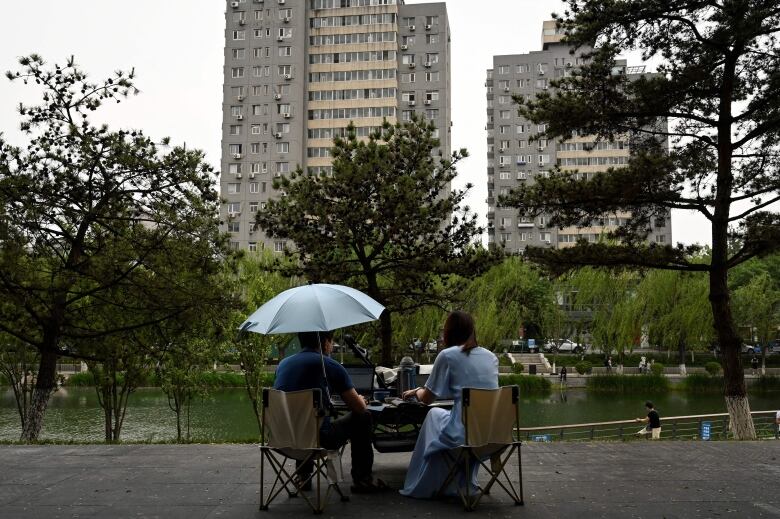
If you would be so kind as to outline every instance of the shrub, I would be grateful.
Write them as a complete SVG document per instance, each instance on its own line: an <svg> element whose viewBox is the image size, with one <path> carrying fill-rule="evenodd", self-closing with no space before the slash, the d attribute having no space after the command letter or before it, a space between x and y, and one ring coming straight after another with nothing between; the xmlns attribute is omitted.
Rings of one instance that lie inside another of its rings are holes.
<svg viewBox="0 0 780 519"><path fill-rule="evenodd" d="M653 375L660 376L663 374L664 368L665 367L662 363L658 362L654 362L651 366L651 371Z"/></svg>
<svg viewBox="0 0 780 519"><path fill-rule="evenodd" d="M511 365L511 372L515 374L519 374L523 372L524 370L524 366L521 362L516 362Z"/></svg>
<svg viewBox="0 0 780 519"><path fill-rule="evenodd" d="M76 373L67 378L64 385L74 387L91 387L95 385L93 377L90 372L82 372L80 373Z"/></svg>
<svg viewBox="0 0 780 519"><path fill-rule="evenodd" d="M596 375L590 377L587 381L587 389L594 392L615 393L661 393L669 391L670 387L669 382L667 378L659 375Z"/></svg>
<svg viewBox="0 0 780 519"><path fill-rule="evenodd" d="M721 371L721 365L717 362L711 361L706 363L704 367L708 374L713 377L717 376Z"/></svg>
<svg viewBox="0 0 780 519"><path fill-rule="evenodd" d="M682 387L685 391L695 393L718 393L722 391L724 382L722 377L718 377L712 374L708 375L700 374L690 374L682 380Z"/></svg>
<svg viewBox="0 0 780 519"><path fill-rule="evenodd" d="M578 374L583 375L591 373L593 367L591 363L587 361L580 361L574 366Z"/></svg>
<svg viewBox="0 0 780 519"><path fill-rule="evenodd" d="M519 386L521 395L536 394L545 394L551 391L552 386L549 380L543 377L515 374L509 375L499 375L499 386L515 385Z"/></svg>
<svg viewBox="0 0 780 519"><path fill-rule="evenodd" d="M499 366L508 366L506 367L512 366L512 361L508 354L498 354Z"/></svg>
<svg viewBox="0 0 780 519"><path fill-rule="evenodd" d="M10 384L9 380L7 378L4 374L0 374L0 386L9 386Z"/></svg>

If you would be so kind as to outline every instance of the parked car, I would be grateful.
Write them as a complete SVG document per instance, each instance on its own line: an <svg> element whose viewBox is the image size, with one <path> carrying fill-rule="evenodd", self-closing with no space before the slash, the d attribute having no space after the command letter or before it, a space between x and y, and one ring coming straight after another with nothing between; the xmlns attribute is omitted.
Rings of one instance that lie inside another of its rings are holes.
<svg viewBox="0 0 780 519"><path fill-rule="evenodd" d="M578 354L583 353L585 349L584 346L567 339L555 339L553 340L549 340L544 346L544 351L554 353L571 353Z"/></svg>

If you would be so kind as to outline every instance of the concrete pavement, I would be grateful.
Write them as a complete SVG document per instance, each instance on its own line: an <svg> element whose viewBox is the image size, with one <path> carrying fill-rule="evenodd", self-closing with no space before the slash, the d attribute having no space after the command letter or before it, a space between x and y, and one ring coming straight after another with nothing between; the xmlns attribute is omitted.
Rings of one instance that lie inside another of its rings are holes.
<svg viewBox="0 0 780 519"><path fill-rule="evenodd" d="M487 517L545 518L566 517L667 517L780 517L780 441L740 442L645 442L621 443L536 443L523 446L523 464L526 506L516 507L496 490L482 502L475 513ZM259 452L256 445L96 445L92 446L0 446L0 515L3 519L52 518L181 518L190 519L299 517L312 515L301 500L283 497L266 512L258 512ZM354 495L349 503L333 503L323 512L325 517L417 518L467 515L456 500L434 501L410 500L392 492L375 496ZM410 454L377 454L374 472L397 488L402 484ZM349 452L344 457L345 471L349 469Z"/></svg>

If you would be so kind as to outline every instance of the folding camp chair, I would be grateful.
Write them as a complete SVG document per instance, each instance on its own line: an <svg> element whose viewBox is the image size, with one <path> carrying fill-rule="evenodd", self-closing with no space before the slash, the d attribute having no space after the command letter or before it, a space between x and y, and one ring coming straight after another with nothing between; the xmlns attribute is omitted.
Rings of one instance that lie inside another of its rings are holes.
<svg viewBox="0 0 780 519"><path fill-rule="evenodd" d="M449 466L448 475L438 492L441 496L454 480L458 489L458 493L466 510L473 511L483 496L488 494L496 482L514 501L515 505L523 505L521 442L514 437L514 430L519 424L519 386L506 386L495 390L464 388L462 402L462 419L465 429L465 438L463 444L444 453ZM474 493L470 476L475 463L484 468L490 475L490 479L484 488L478 487ZM517 453L518 473L518 490L506 471L507 463L515 452Z"/></svg>
<svg viewBox="0 0 780 519"><path fill-rule="evenodd" d="M289 497L301 496L312 509L315 514L321 514L332 493L339 495L342 502L349 501L349 497L343 494L337 483L341 476L341 462L339 452L326 450L320 446L319 433L325 415L320 389L314 389L291 392L284 392L265 388L263 392L263 404L261 443L261 473L260 510L268 510L268 506L283 490L287 491ZM288 460L295 460L301 464L312 464L313 468L312 474L305 478L298 477L295 469L289 470L285 465ZM276 476L266 497L264 491L265 464L266 460ZM310 482L313 488L311 497L306 495L303 488ZM327 484L327 490L323 493L323 483Z"/></svg>

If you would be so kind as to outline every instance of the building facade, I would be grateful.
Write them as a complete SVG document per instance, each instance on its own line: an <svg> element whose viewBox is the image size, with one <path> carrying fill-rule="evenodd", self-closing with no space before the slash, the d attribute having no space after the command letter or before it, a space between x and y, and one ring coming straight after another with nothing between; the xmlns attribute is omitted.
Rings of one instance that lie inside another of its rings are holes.
<svg viewBox="0 0 780 519"><path fill-rule="evenodd" d="M494 56L492 69L487 71L486 87L487 91L488 193L488 240L490 245L501 245L509 252L521 252L528 246L561 248L573 246L579 238L594 242L606 231L613 230L628 218L630 214L606 214L593 227L585 228L572 227L560 229L549 226L549 216L543 215L532 218L519 214L516 209L498 206L498 198L523 183L533 183L535 178L546 175L557 165L564 169L576 170L580 178L587 178L596 173L627 164L631 152L628 139L611 142L599 142L592 136L577 136L564 141L530 140L533 135L544 131L544 125L535 125L518 114L511 96L518 95L531 99L538 93L551 89L550 81L569 76L584 62L580 54L571 54L571 46L561 43L562 34L556 29L555 21L544 21L542 35L542 50L523 54ZM654 243L672 244L671 216L667 214L665 218L654 219L648 239ZM644 73L644 67L631 67L620 61L614 73L636 76Z"/></svg>
<svg viewBox="0 0 780 519"><path fill-rule="evenodd" d="M256 212L263 209L268 200L281 195L273 187L274 178L289 174L299 167L314 173L331 173L330 147L335 136L344 136L350 121L356 126L358 137L366 137L386 120L391 123L411 119L414 114L435 122L443 156L450 154L450 31L445 3L405 5L403 0L228 0L226 14L221 176L220 185L223 202L220 215L233 247L253 251L267 246L278 252L291 244L268 240L254 224Z"/></svg>

